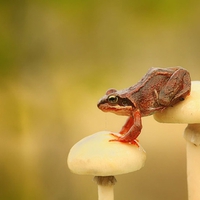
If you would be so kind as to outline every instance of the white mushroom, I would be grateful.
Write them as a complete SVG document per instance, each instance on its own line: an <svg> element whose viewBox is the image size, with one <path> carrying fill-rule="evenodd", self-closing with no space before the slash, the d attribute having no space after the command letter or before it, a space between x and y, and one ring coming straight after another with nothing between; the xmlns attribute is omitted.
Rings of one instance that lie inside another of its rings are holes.
<svg viewBox="0 0 200 200"><path fill-rule="evenodd" d="M115 141L109 141L116 138L108 131L101 131L82 139L72 147L69 153L68 158L68 167L73 173L85 175L91 175L95 176L94 180L98 183L98 192L99 200L104 200L102 199L110 200L114 199L113 187L116 181L114 176L119 174L123 174L132 172L138 170L143 167L146 159L146 154L142 147L138 143L134 144L127 144Z"/></svg>
<svg viewBox="0 0 200 200"><path fill-rule="evenodd" d="M170 107L165 110L161 112L154 113L154 118L158 121L164 123L187 123L188 125L184 133L184 137L187 142L187 172L188 190L188 194L189 200L200 200L200 81L192 81L191 89L191 93L184 101L179 103L172 107Z"/></svg>

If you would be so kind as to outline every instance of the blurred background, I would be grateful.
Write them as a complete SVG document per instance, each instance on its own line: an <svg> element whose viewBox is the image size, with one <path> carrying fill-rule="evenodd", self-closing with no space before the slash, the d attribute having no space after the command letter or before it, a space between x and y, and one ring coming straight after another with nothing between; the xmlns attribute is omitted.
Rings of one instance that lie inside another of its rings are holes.
<svg viewBox="0 0 200 200"><path fill-rule="evenodd" d="M60 200L97 199L97 187L90 176L82 176L71 173L67 166L67 158L70 148L78 141L84 137L101 130L119 131L127 118L103 112L97 109L96 104L109 88L123 89L137 83L150 67L170 67L179 65L190 71L192 80L200 80L200 1L178 0L127 0L123 1L59 0L34 0L2 0L0 6L0 129L0 200ZM183 132L186 125L170 124L161 124L155 121L152 116L143 118L143 128L139 139L141 144L147 152L147 159L145 167L138 172L117 176L118 182L115 187L115 199L168 200L187 199L185 140L183 138Z"/></svg>

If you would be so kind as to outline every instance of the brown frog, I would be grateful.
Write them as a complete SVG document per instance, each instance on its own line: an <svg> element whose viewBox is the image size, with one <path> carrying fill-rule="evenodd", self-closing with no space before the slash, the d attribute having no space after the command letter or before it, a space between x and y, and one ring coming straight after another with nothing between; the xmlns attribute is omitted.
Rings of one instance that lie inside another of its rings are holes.
<svg viewBox="0 0 200 200"><path fill-rule="evenodd" d="M102 97L98 103L98 108L105 112L111 112L120 115L129 116L128 120L122 128L120 132L121 136L120 137L116 135L116 139L113 141L117 141L134 144L136 139L140 133L142 128L141 117L151 115L157 111L161 111L168 107L172 106L179 102L184 100L186 96L190 94L191 86L191 81L189 72L183 68L179 67L172 68L150 68L146 75L136 84L126 89L121 90L109 89L106 93L106 95Z"/></svg>

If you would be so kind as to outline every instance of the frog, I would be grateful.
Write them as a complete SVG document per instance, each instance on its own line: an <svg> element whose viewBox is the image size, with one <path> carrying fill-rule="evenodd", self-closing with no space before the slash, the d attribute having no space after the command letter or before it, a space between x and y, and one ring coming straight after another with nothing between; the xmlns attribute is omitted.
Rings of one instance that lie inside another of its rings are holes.
<svg viewBox="0 0 200 200"><path fill-rule="evenodd" d="M136 144L142 129L142 122L141 118L143 117L152 115L156 112L161 112L167 108L172 107L176 104L182 101L190 94L191 88L191 81L190 74L185 68L179 67L159 68L153 67L148 70L141 80L134 85L122 90L117 90L113 88L109 89L103 97L99 100L97 104L98 108L104 112L110 112L118 115L125 116L129 116L126 122L119 132L118 134L112 133L116 138L110 141L115 141L132 144Z"/></svg>

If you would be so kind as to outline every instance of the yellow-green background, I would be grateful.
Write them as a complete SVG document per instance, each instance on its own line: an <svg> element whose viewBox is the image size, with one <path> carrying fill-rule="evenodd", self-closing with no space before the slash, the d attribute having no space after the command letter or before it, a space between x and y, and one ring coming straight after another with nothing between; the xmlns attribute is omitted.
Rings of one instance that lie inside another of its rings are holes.
<svg viewBox="0 0 200 200"><path fill-rule="evenodd" d="M88 135L101 130L107 130L118 131L127 118L104 113L97 109L96 103L106 90L113 87L119 89L125 88L137 82L146 72L151 67L168 67L180 65L190 71L192 80L200 80L200 2L196 0L124 0L113 1L69 0L34 0L1 0L0 5L0 199L5 200L90 200L97 199L97 188L91 177L72 174L67 167L67 156L70 149L77 141ZM115 187L115 199L168 200L187 200L185 141L182 136L185 125L158 124L151 116L143 119L143 129L140 138L140 142L147 152L147 159L145 167L140 171L116 177L118 181Z"/></svg>

